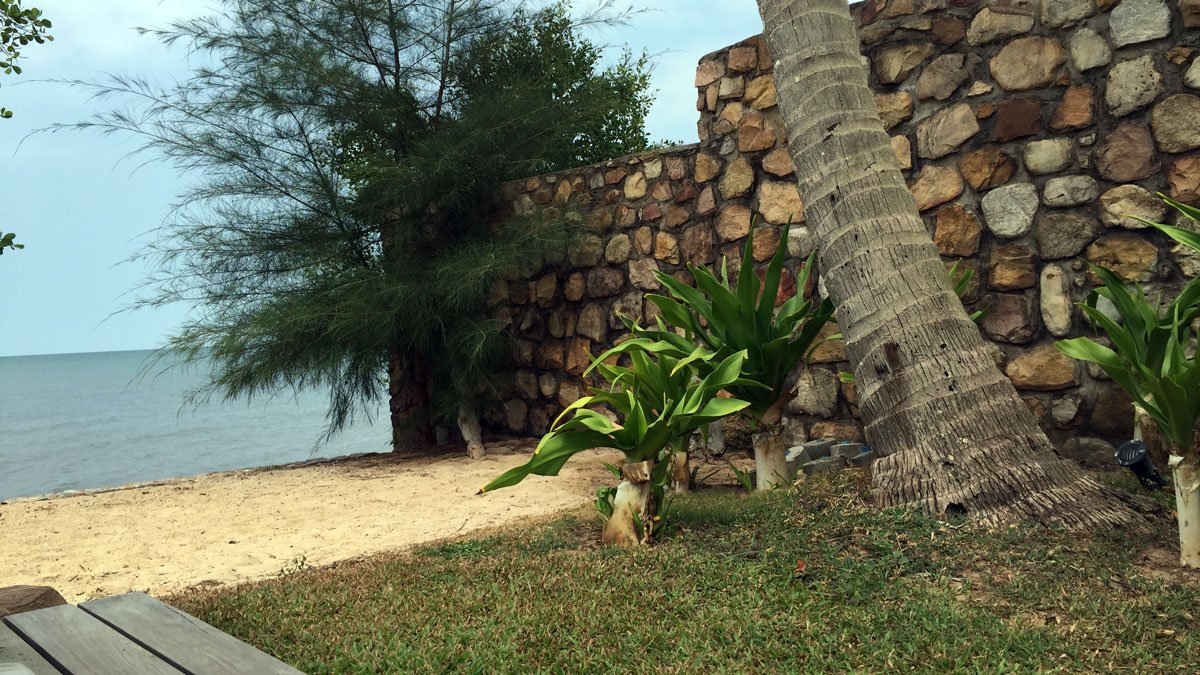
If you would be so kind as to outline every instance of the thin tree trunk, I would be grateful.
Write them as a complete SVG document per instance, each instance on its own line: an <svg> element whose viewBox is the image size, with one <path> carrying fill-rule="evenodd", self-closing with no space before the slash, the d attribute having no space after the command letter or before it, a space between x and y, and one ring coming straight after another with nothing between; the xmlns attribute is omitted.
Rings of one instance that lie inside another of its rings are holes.
<svg viewBox="0 0 1200 675"><path fill-rule="evenodd" d="M482 438L481 427L477 413L472 403L464 399L460 404L457 419L460 433L466 445L469 458L474 459L481 459L486 453Z"/></svg>
<svg viewBox="0 0 1200 675"><path fill-rule="evenodd" d="M404 355L398 348L390 348L388 362L389 392L389 407L392 432L392 452L399 452L432 447L435 443L435 434L429 413L428 377L420 358L414 355Z"/></svg>
<svg viewBox="0 0 1200 675"><path fill-rule="evenodd" d="M752 442L755 461L756 481L755 490L768 490L781 487L787 487L792 482L788 472L786 457L787 448L785 444L781 427L777 423L753 433Z"/></svg>
<svg viewBox="0 0 1200 675"><path fill-rule="evenodd" d="M621 468L623 479L619 484L613 500L613 513L605 522L602 532L602 544L618 546L634 546L644 543L648 543L656 507L653 501L653 491L650 479L656 462L648 460L634 464L626 464Z"/></svg>
<svg viewBox="0 0 1200 675"><path fill-rule="evenodd" d="M1075 527L1140 525L1142 521L1131 505L1143 503L1129 495L1100 485L1068 460L1059 457L1008 380L995 365L979 333L949 285L940 260L900 172L878 116L860 53L860 44L845 0L758 0L768 46L775 60L774 74L791 154L804 201L806 219L819 241L819 264L854 368L867 440L882 457L872 467L876 502L883 507L914 507L938 516L964 514L990 525L1029 519Z"/></svg>

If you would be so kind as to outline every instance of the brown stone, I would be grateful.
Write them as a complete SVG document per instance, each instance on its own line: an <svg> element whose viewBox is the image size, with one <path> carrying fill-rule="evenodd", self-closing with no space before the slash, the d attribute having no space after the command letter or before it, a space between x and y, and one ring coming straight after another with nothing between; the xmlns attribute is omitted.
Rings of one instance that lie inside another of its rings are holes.
<svg viewBox="0 0 1200 675"><path fill-rule="evenodd" d="M611 169L604 174L604 180L606 185L613 185L625 179L627 173L625 169L620 167Z"/></svg>
<svg viewBox="0 0 1200 675"><path fill-rule="evenodd" d="M637 210L625 204L621 204L616 207L615 214L615 222L618 227L625 228L629 227L635 223L637 219Z"/></svg>
<svg viewBox="0 0 1200 675"><path fill-rule="evenodd" d="M1094 91L1091 85L1083 84L1069 86L1055 111L1050 125L1053 130L1066 130L1083 128L1091 125L1094 120Z"/></svg>
<svg viewBox="0 0 1200 675"><path fill-rule="evenodd" d="M595 267L587 272L587 287L588 295L593 298L600 298L613 296L620 292L624 284L625 279L623 274L617 269L609 267Z"/></svg>
<svg viewBox="0 0 1200 675"><path fill-rule="evenodd" d="M1094 160L1097 171L1101 177L1114 182L1124 182L1140 180L1158 173L1161 167L1156 155L1150 131L1145 124L1139 121L1128 121L1120 124L1100 142L1094 153Z"/></svg>
<svg viewBox="0 0 1200 675"><path fill-rule="evenodd" d="M683 179L686 175L687 171L687 163L685 158L677 156L666 157L666 164L668 175L671 180L676 181Z"/></svg>
<svg viewBox="0 0 1200 675"><path fill-rule="evenodd" d="M557 340L553 340L544 343L538 346L534 353L534 363L539 369L546 370L559 370L563 368L565 361L565 349L563 343Z"/></svg>
<svg viewBox="0 0 1200 675"><path fill-rule="evenodd" d="M685 229L681 236L680 245L682 250L684 262L697 265L704 265L712 262L714 255L714 243L712 229L708 224L698 224Z"/></svg>
<svg viewBox="0 0 1200 675"><path fill-rule="evenodd" d="M757 69L757 48L754 46L742 46L740 47L734 47L729 50L727 60L727 67L729 71L736 72L745 72Z"/></svg>
<svg viewBox="0 0 1200 675"><path fill-rule="evenodd" d="M1126 282L1143 282L1150 281L1153 275L1153 270L1158 261L1158 249L1151 243L1139 236L1129 233L1117 233L1100 238L1087 248L1086 257L1093 264L1106 268ZM1093 274L1089 274L1095 284L1100 280Z"/></svg>
<svg viewBox="0 0 1200 675"><path fill-rule="evenodd" d="M676 184L673 189L674 195L674 199L676 203L684 203L696 197L696 188L695 183L690 180L685 180Z"/></svg>
<svg viewBox="0 0 1200 675"><path fill-rule="evenodd" d="M774 255L779 246L780 238L780 232L778 228L771 226L759 226L754 229L752 252L753 259L761 263L768 260Z"/></svg>
<svg viewBox="0 0 1200 675"><path fill-rule="evenodd" d="M652 251L653 243L653 230L648 226L644 226L635 230L633 234L633 239L634 249L638 255L646 256Z"/></svg>
<svg viewBox="0 0 1200 675"><path fill-rule="evenodd" d="M985 7L976 14L966 32L967 43L973 46L977 46L1027 32L1034 26L1034 19L1031 12L1025 9L1005 3L994 7Z"/></svg>
<svg viewBox="0 0 1200 675"><path fill-rule="evenodd" d="M1027 296L1022 294L994 294L985 301L987 313L980 322L985 334L995 341L1016 344L1026 344L1036 335L1038 327L1036 316L1039 310Z"/></svg>
<svg viewBox="0 0 1200 675"><path fill-rule="evenodd" d="M763 170L775 176L782 177L791 176L794 172L794 167L790 156L786 148L781 147L773 150L764 157L761 162Z"/></svg>
<svg viewBox="0 0 1200 675"><path fill-rule="evenodd" d="M1002 185L1010 179L1016 170L1016 162L998 146L985 146L963 155L959 162L959 168L963 177L977 192Z"/></svg>
<svg viewBox="0 0 1200 675"><path fill-rule="evenodd" d="M735 101L729 101L722 108L718 115L713 127L714 134L720 136L726 135L736 129L744 115L744 108L741 102Z"/></svg>
<svg viewBox="0 0 1200 675"><path fill-rule="evenodd" d="M764 115L756 112L752 112L744 115L738 128L738 151L745 153L765 150L775 147L777 140L777 134Z"/></svg>
<svg viewBox="0 0 1200 675"><path fill-rule="evenodd" d="M941 256L967 256L974 255L978 249L982 230L977 217L960 204L951 204L938 210L933 238Z"/></svg>
<svg viewBox="0 0 1200 675"><path fill-rule="evenodd" d="M629 261L629 276L631 284L635 287L642 290L651 291L659 289L661 285L657 277L657 273L659 269L657 261L652 258L642 258Z"/></svg>
<svg viewBox="0 0 1200 675"><path fill-rule="evenodd" d="M590 354L591 346L591 341L585 338L574 338L570 340L566 356L565 368L567 372L577 376L581 376L591 363L591 358Z"/></svg>
<svg viewBox="0 0 1200 675"><path fill-rule="evenodd" d="M755 176L753 167L744 156L738 155L729 165L719 183L719 191L723 199L730 199L746 195L753 186Z"/></svg>
<svg viewBox="0 0 1200 675"><path fill-rule="evenodd" d="M1043 344L1024 352L1010 361L1004 372L1018 390L1033 391L1053 391L1065 389L1078 385L1075 361L1051 344Z"/></svg>
<svg viewBox="0 0 1200 675"><path fill-rule="evenodd" d="M910 170L913 166L912 151L911 143L907 136L901 135L890 137L891 146L896 158L898 168L902 171Z"/></svg>
<svg viewBox="0 0 1200 675"><path fill-rule="evenodd" d="M658 232L655 238L655 249L654 254L657 259L673 264L678 264L680 261L680 256L678 239L674 235L664 232Z"/></svg>
<svg viewBox="0 0 1200 675"><path fill-rule="evenodd" d="M757 211L766 222L777 225L802 222L804 218L803 203L796 183L789 181L780 181L764 180L759 187Z"/></svg>
<svg viewBox="0 0 1200 675"><path fill-rule="evenodd" d="M1022 98L1003 101L997 107L995 115L995 124L992 135L992 140L999 142L1006 142L1014 139L1039 133L1042 129L1043 123L1040 102L1032 98Z"/></svg>
<svg viewBox="0 0 1200 675"><path fill-rule="evenodd" d="M754 110L764 110L777 106L777 91L773 76L768 74L753 79L746 85L745 99Z"/></svg>
<svg viewBox="0 0 1200 675"><path fill-rule="evenodd" d="M846 361L843 339L828 339L841 332L835 323L829 322L819 332L814 344L818 345L812 351L810 357L810 363L834 363Z"/></svg>
<svg viewBox="0 0 1200 675"><path fill-rule="evenodd" d="M851 442L863 442L863 437L861 428L857 424L829 421L814 422L810 428L809 437L814 439L823 438L829 438Z"/></svg>
<svg viewBox="0 0 1200 675"><path fill-rule="evenodd" d="M603 305L595 303L589 303L580 311L576 324L576 333L583 336L599 342L604 340L607 335L607 329L606 310Z"/></svg>
<svg viewBox="0 0 1200 675"><path fill-rule="evenodd" d="M1183 24L1185 28L1200 28L1200 0L1179 0L1179 5L1183 20Z"/></svg>
<svg viewBox="0 0 1200 675"><path fill-rule="evenodd" d="M687 222L691 216L689 209L683 206L671 206L667 208L664 226L671 228L676 228Z"/></svg>
<svg viewBox="0 0 1200 675"><path fill-rule="evenodd" d="M634 200L639 199L645 195L647 191L647 180L644 173L639 171L626 178L624 185L624 194L627 199Z"/></svg>
<svg viewBox="0 0 1200 675"><path fill-rule="evenodd" d="M976 109L976 117L981 120L987 119L993 116L998 108L998 104L993 102L986 102L978 105Z"/></svg>
<svg viewBox="0 0 1200 675"><path fill-rule="evenodd" d="M993 78L1003 89L1010 91L1024 91L1049 86L1058 79L1064 60L1064 50L1057 39L1038 36L1030 36L1017 39L1007 44L989 62L989 68Z"/></svg>
<svg viewBox="0 0 1200 675"><path fill-rule="evenodd" d="M956 43L964 37L966 32L966 24L962 19L952 16L941 16L933 19L931 31L936 41L943 45L951 45Z"/></svg>
<svg viewBox="0 0 1200 675"><path fill-rule="evenodd" d="M613 213L610 209L601 207L593 210L589 214L586 221L588 229L597 232L604 232L610 229L613 223Z"/></svg>
<svg viewBox="0 0 1200 675"><path fill-rule="evenodd" d="M914 106L913 98L906 90L893 93L876 94L874 98L876 107L884 126L885 130L889 130L912 117Z"/></svg>
<svg viewBox="0 0 1200 675"><path fill-rule="evenodd" d="M957 53L951 53L937 57L925 66L916 83L916 95L919 100L932 99L943 101L951 97L957 88L969 79L970 74L968 66L969 60L965 54Z"/></svg>
<svg viewBox="0 0 1200 675"><path fill-rule="evenodd" d="M1100 434L1111 438L1128 439L1132 434L1134 419L1134 409L1130 398L1118 387L1110 385L1098 384L1098 390L1089 420L1089 424L1092 429Z"/></svg>
<svg viewBox="0 0 1200 675"><path fill-rule="evenodd" d="M724 77L718 83L718 98L722 99L739 98L743 96L744 92L745 80L741 77Z"/></svg>
<svg viewBox="0 0 1200 675"><path fill-rule="evenodd" d="M942 165L926 164L909 188L913 195L917 208L921 211L925 211L955 199L962 193L963 187L962 178L954 168Z"/></svg>
<svg viewBox="0 0 1200 675"><path fill-rule="evenodd" d="M929 43L918 44L896 45L880 49L876 54L874 60L874 70L880 81L885 84L893 84L901 82L934 50L934 46Z"/></svg>
<svg viewBox="0 0 1200 675"><path fill-rule="evenodd" d="M718 61L712 60L701 62L697 68L695 82L696 88L705 87L718 81L725 73L725 66Z"/></svg>
<svg viewBox="0 0 1200 675"><path fill-rule="evenodd" d="M48 586L17 585L0 588L0 618L25 612L68 604L64 598L54 589Z"/></svg>
<svg viewBox="0 0 1200 675"><path fill-rule="evenodd" d="M553 192L547 187L538 190L532 193L531 198L534 203L542 205L550 203L553 197Z"/></svg>
<svg viewBox="0 0 1200 675"><path fill-rule="evenodd" d="M663 214L661 207L656 204L650 204L643 208L640 213L640 219L644 222L653 222L659 220Z"/></svg>
<svg viewBox="0 0 1200 675"><path fill-rule="evenodd" d="M584 293L586 286L586 280L583 274L579 272L574 272L568 278L564 286L564 297L570 301L577 301L581 299Z"/></svg>
<svg viewBox="0 0 1200 675"><path fill-rule="evenodd" d="M751 210L742 204L727 204L721 211L716 223L716 230L719 237L724 241L733 241L746 236L750 232Z"/></svg>
<svg viewBox="0 0 1200 675"><path fill-rule="evenodd" d="M978 261L973 259L961 258L953 261L943 260L943 265L948 276L953 278L956 283L966 274L971 275L959 297L963 303L973 303L979 301L980 281L981 276Z"/></svg>
<svg viewBox="0 0 1200 675"><path fill-rule="evenodd" d="M549 273L539 278L535 285L534 292L534 300L540 307L545 308L549 306L555 297L557 290L557 277L555 273Z"/></svg>
<svg viewBox="0 0 1200 675"><path fill-rule="evenodd" d="M1037 266L1037 257L1022 245L998 244L993 247L988 260L989 268L989 285L992 289L1005 291L1029 288L1037 284L1038 279Z"/></svg>
<svg viewBox="0 0 1200 675"><path fill-rule="evenodd" d="M654 183L651 189L651 194L654 199L663 202L671 200L673 197L672 187L669 181L662 180Z"/></svg>
<svg viewBox="0 0 1200 675"><path fill-rule="evenodd" d="M697 200L696 211L697 215L707 215L716 210L716 204L714 190L712 185L706 185L700 193Z"/></svg>
<svg viewBox="0 0 1200 675"><path fill-rule="evenodd" d="M1192 204L1200 200L1200 156L1195 155L1176 159L1168 165L1167 176L1170 197L1182 202Z"/></svg>
<svg viewBox="0 0 1200 675"><path fill-rule="evenodd" d="M980 128L973 111L967 103L959 103L945 108L921 121L917 128L917 153L920 158L937 159L952 153L973 136L979 132Z"/></svg>

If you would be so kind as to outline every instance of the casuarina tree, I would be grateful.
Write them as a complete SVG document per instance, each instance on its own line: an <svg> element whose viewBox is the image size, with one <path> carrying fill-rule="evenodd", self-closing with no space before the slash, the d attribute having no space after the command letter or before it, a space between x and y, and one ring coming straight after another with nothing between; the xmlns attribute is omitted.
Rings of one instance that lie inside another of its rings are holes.
<svg viewBox="0 0 1200 675"><path fill-rule="evenodd" d="M320 386L329 388L329 434L388 398L395 450L433 443L435 418L459 422L471 449L479 453L477 402L488 395L508 354L504 322L487 309L488 289L496 280L532 269L563 246L563 223L522 222L499 210L494 196L502 182L642 150L647 145L642 123L649 103L647 60L628 54L602 69L602 49L582 36L589 23L613 20L613 13L573 19L565 3L536 10L501 0L440 0L418 4L390 0L224 0L215 14L145 33L168 44L183 43L201 67L183 82L162 89L138 77L87 85L128 104L73 127L138 136L146 153L166 158L194 179L145 253L158 263L139 304L191 303L196 309L167 345L172 352L212 364L212 383L195 396L247 397Z"/></svg>
<svg viewBox="0 0 1200 675"><path fill-rule="evenodd" d="M937 515L965 515L991 525L1027 519L1075 527L1139 525L1140 519L1130 496L1101 485L1068 460L1059 457L1008 380L997 368L979 333L956 296L903 179L877 113L861 57L859 40L845 0L759 0L791 154L805 205L805 216L818 241L818 264L844 336L846 352L854 368L866 438L883 457L873 465L875 496L879 506L912 506Z"/></svg>

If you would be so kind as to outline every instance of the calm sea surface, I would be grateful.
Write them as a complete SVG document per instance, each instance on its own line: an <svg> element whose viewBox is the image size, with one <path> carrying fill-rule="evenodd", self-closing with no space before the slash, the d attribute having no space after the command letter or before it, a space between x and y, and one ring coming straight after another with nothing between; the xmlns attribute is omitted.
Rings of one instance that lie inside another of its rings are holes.
<svg viewBox="0 0 1200 675"><path fill-rule="evenodd" d="M160 374L161 364L144 377L139 375L151 351L129 351L39 356L0 357L0 500L62 491L114 486L144 481L388 449L389 430L386 414L376 414L374 426L362 421L313 451L325 425L326 392L310 391L295 397L289 392L270 400L216 402L184 406L184 393L206 383L207 368L170 369Z"/></svg>

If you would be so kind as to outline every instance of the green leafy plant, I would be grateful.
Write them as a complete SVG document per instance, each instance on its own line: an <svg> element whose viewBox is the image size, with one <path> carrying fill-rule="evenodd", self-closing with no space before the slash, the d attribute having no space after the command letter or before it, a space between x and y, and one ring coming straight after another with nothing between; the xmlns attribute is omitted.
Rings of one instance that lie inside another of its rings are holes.
<svg viewBox="0 0 1200 675"><path fill-rule="evenodd" d="M1063 340L1056 344L1062 352L1074 358L1098 364L1153 422L1170 446L1171 462L1175 478L1183 564L1200 567L1200 469L1198 465L1196 428L1200 420L1200 364L1196 360L1197 342L1194 324L1200 316L1200 278L1194 279L1165 307L1152 303L1141 288L1134 285L1132 292L1116 274L1092 264L1091 268L1103 285L1091 291L1080 307L1094 325L1104 332L1112 343L1111 348L1086 337ZM1139 219L1183 245L1200 253L1200 233ZM1163 197L1168 204L1193 221L1200 221L1200 209ZM1098 308L1100 298L1110 301L1121 319L1119 323Z"/></svg>
<svg viewBox="0 0 1200 675"><path fill-rule="evenodd" d="M0 254L3 254L5 248L10 248L16 250L24 248L24 245L14 241L16 235L13 233L5 233L0 230Z"/></svg>
<svg viewBox="0 0 1200 675"><path fill-rule="evenodd" d="M671 344L645 338L632 338L595 358L585 375L595 370L609 385L595 389L566 408L539 443L529 461L500 475L481 489L481 493L514 485L530 475L556 475L569 458L586 449L608 447L620 450L626 458L623 467L607 466L623 481L619 487L598 490L597 509L608 518L605 538L621 544L648 540L653 533L657 507L662 504L673 452L683 451L690 436L713 421L742 410L750 404L746 401L716 396L723 389L742 385L741 372L746 356L744 352L732 353L714 364L712 353L687 360L673 357ZM630 493L640 491L638 508L629 508L623 501L623 489ZM629 357L629 366L608 363L609 358ZM634 533L632 539L611 533ZM703 378L696 373L703 366ZM621 422L612 420L611 411Z"/></svg>

